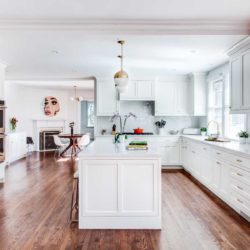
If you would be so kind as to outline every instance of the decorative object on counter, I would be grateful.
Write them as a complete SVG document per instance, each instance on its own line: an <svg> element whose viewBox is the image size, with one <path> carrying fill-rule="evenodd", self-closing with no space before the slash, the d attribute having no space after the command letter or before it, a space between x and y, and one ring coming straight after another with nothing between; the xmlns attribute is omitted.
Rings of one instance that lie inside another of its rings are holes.
<svg viewBox="0 0 250 250"><path fill-rule="evenodd" d="M177 135L179 132L179 130L170 130L169 133L171 135Z"/></svg>
<svg viewBox="0 0 250 250"><path fill-rule="evenodd" d="M116 121L119 117L120 127L120 133L122 134L124 133L127 120L131 117L134 117L136 120L137 116L131 112L128 114L124 115L124 121L122 124L122 118L121 116L118 112L114 114L110 119L111 123L112 122Z"/></svg>
<svg viewBox="0 0 250 250"><path fill-rule="evenodd" d="M207 134L207 128L205 127L201 127L200 130L202 136L206 136Z"/></svg>
<svg viewBox="0 0 250 250"><path fill-rule="evenodd" d="M134 134L142 134L144 131L144 129L142 129L138 127L139 128L134 129Z"/></svg>
<svg viewBox="0 0 250 250"><path fill-rule="evenodd" d="M134 141L130 142L128 146L127 145L127 150L148 150L148 146L147 141Z"/></svg>
<svg viewBox="0 0 250 250"><path fill-rule="evenodd" d="M47 96L46 98L45 96L44 103L44 114L47 116L51 117L55 116L59 113L60 109L60 105L58 99L52 96Z"/></svg>
<svg viewBox="0 0 250 250"><path fill-rule="evenodd" d="M12 117L10 120L11 131L13 131L13 133L16 129L17 123L18 121L16 117Z"/></svg>
<svg viewBox="0 0 250 250"><path fill-rule="evenodd" d="M158 134L160 135L164 135L164 128L166 124L166 121L162 119L160 120L162 121L156 121L155 124L158 129Z"/></svg>
<svg viewBox="0 0 250 250"><path fill-rule="evenodd" d="M246 131L241 131L238 133L240 144L246 144L247 140L249 136L248 132Z"/></svg>
<svg viewBox="0 0 250 250"><path fill-rule="evenodd" d="M116 133L116 124L113 124L112 129L112 135L115 135Z"/></svg>
<svg viewBox="0 0 250 250"><path fill-rule="evenodd" d="M107 131L106 129L102 129L101 132L102 135L105 135Z"/></svg>
<svg viewBox="0 0 250 250"><path fill-rule="evenodd" d="M128 87L129 82L128 75L123 69L123 46L125 43L126 42L122 40L118 40L117 43L121 45L121 54L117 56L120 60L121 64L121 69L117 72L115 73L114 78L115 85L117 88L117 90L121 93L126 91Z"/></svg>
<svg viewBox="0 0 250 250"><path fill-rule="evenodd" d="M69 123L70 131L71 131L71 135L75 134L74 133L74 122L70 122L72 123Z"/></svg>

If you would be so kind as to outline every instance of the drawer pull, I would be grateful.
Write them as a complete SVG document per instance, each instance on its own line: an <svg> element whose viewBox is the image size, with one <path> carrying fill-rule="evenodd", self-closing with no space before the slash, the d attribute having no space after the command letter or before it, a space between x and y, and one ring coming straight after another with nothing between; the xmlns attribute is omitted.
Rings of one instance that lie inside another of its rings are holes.
<svg viewBox="0 0 250 250"><path fill-rule="evenodd" d="M237 197L237 201L241 203L243 203L243 201L238 198Z"/></svg>
<svg viewBox="0 0 250 250"><path fill-rule="evenodd" d="M221 165L221 163L220 162L216 162L216 164Z"/></svg>
<svg viewBox="0 0 250 250"><path fill-rule="evenodd" d="M203 150L208 150L205 148L203 148Z"/></svg>
<svg viewBox="0 0 250 250"><path fill-rule="evenodd" d="M195 151L192 151L192 153L195 153Z"/></svg>
<svg viewBox="0 0 250 250"><path fill-rule="evenodd" d="M216 154L218 155L222 154L218 152Z"/></svg>
<svg viewBox="0 0 250 250"><path fill-rule="evenodd" d="M243 188L239 186L237 186L238 189L243 190Z"/></svg>
<svg viewBox="0 0 250 250"><path fill-rule="evenodd" d="M242 160L238 159L236 161L240 163L242 163Z"/></svg>
<svg viewBox="0 0 250 250"><path fill-rule="evenodd" d="M239 176L244 176L242 174L238 173L236 174Z"/></svg>

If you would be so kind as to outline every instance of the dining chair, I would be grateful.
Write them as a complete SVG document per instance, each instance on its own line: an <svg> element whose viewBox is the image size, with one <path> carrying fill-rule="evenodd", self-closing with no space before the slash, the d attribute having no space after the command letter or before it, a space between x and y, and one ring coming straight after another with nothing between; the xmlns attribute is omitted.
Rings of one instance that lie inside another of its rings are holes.
<svg viewBox="0 0 250 250"><path fill-rule="evenodd" d="M82 151L90 142L90 135L88 134L83 135L79 140L78 142L78 146Z"/></svg>
<svg viewBox="0 0 250 250"><path fill-rule="evenodd" d="M55 155L57 151L58 153L58 155L60 155L60 151L69 144L67 143L62 142L58 135L53 135L54 142L57 147L57 150L55 151Z"/></svg>

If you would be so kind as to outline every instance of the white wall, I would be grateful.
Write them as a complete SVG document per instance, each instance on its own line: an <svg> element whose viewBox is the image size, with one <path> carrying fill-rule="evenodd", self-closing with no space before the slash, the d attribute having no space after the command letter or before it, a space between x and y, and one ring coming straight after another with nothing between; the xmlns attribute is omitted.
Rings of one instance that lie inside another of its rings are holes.
<svg viewBox="0 0 250 250"><path fill-rule="evenodd" d="M9 121L10 118L14 116L18 119L18 122L16 131L26 131L28 136L34 136L33 131L33 119L65 119L68 123L72 121L76 121L76 131L78 122L79 124L79 119L80 115L78 114L79 108L79 103L71 101L69 97L74 96L74 92L69 90L63 89L51 89L39 87L24 86L17 84L13 84L8 82L5 86L5 95L7 110L6 120ZM43 110L43 101L45 96L55 96L59 100L60 106L60 111L54 118L50 118L44 115ZM79 90L77 94L83 96L87 100L93 100L94 96L94 91L87 91Z"/></svg>
<svg viewBox="0 0 250 250"><path fill-rule="evenodd" d="M0 63L0 99L4 99L4 88L5 72L5 66Z"/></svg>

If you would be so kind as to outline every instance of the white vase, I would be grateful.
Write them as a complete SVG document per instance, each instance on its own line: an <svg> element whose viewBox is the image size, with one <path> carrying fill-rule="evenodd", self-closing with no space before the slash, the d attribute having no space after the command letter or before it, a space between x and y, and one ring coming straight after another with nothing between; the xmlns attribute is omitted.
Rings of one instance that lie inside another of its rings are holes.
<svg viewBox="0 0 250 250"><path fill-rule="evenodd" d="M240 137L239 140L240 144L246 144L246 139L248 138Z"/></svg>
<svg viewBox="0 0 250 250"><path fill-rule="evenodd" d="M165 134L164 129L165 128L158 128L158 134L160 135L164 135Z"/></svg>

